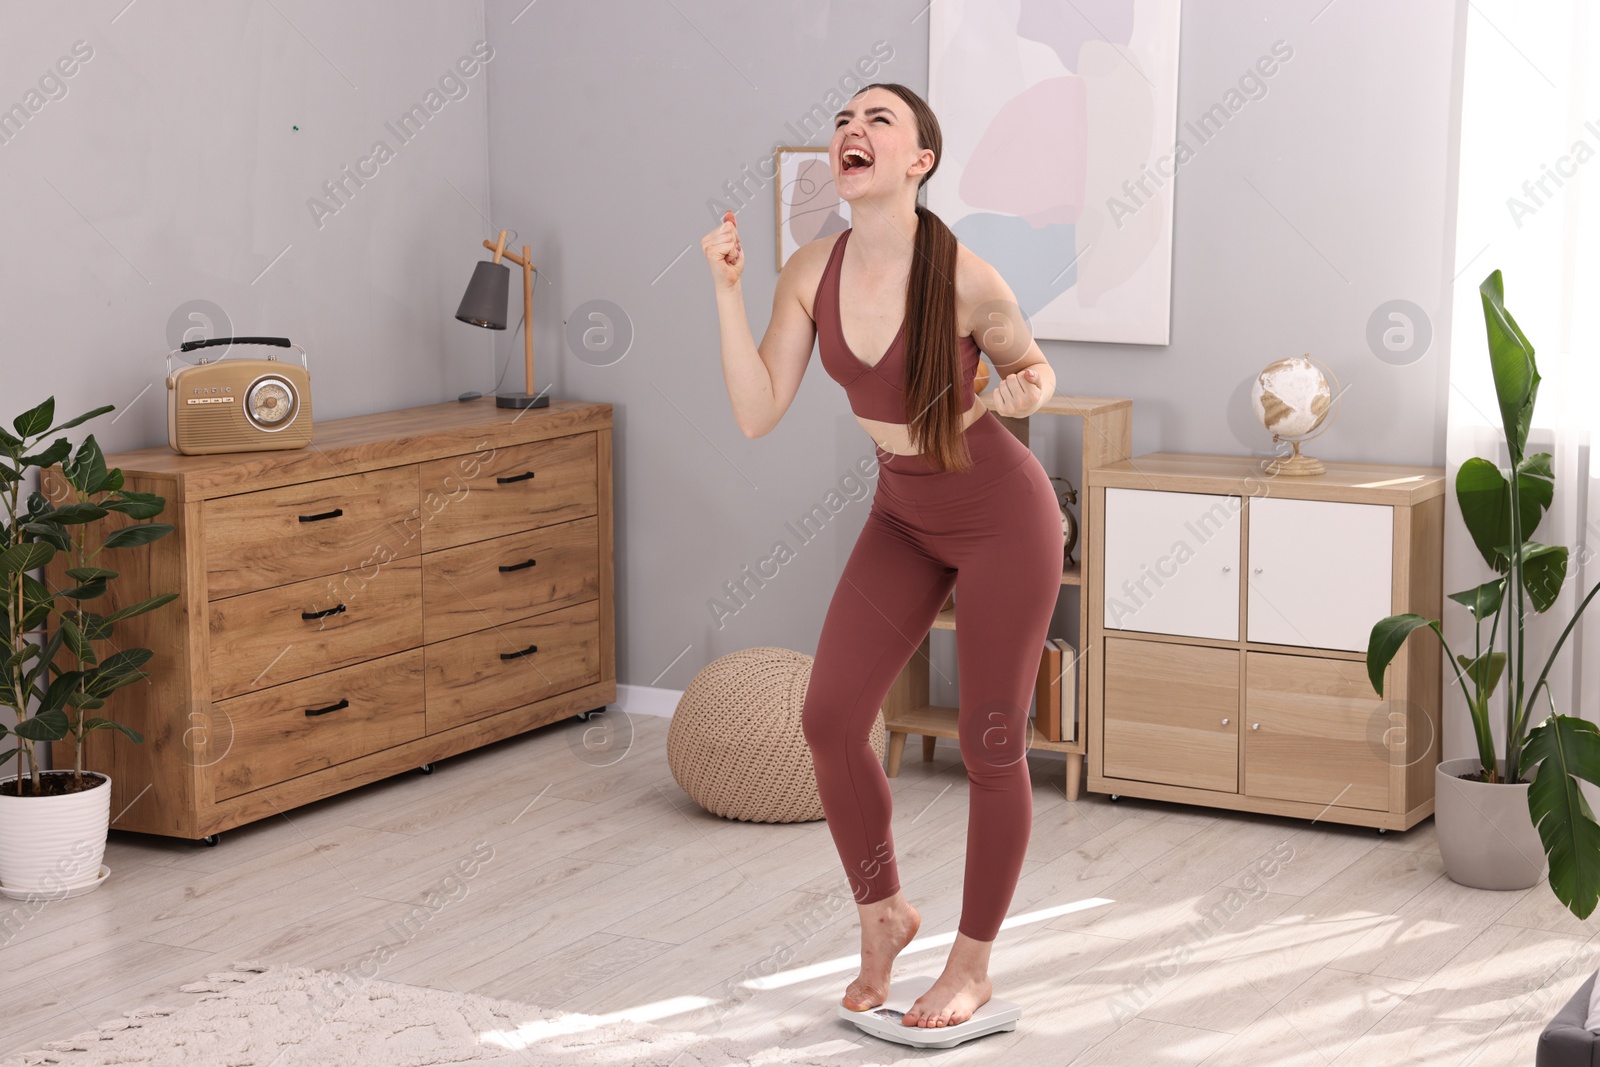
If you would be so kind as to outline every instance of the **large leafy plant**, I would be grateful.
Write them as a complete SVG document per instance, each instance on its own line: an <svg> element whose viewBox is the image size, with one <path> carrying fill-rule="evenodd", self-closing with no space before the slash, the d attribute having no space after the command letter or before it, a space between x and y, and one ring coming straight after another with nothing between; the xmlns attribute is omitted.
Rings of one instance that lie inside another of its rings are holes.
<svg viewBox="0 0 1600 1067"><path fill-rule="evenodd" d="M4 788L14 795L40 795L43 788L37 745L73 738L76 759L67 792L89 787L83 773L84 741L94 730L115 729L137 743L143 740L136 730L90 713L104 707L112 692L148 676L140 669L153 655L148 648L120 649L101 657L95 642L113 647L116 623L168 604L177 594L162 594L103 613L92 609L120 573L100 564L101 553L148 544L173 531L172 525L147 521L162 512L166 502L158 495L124 490L121 470L107 469L103 452L91 434L74 449L66 437L49 438L114 409L106 405L55 426L53 397L13 419L11 432L0 427L0 508L5 509L0 534L0 590L5 600L0 615L0 706L15 713L15 726L0 725L0 764L15 758L16 779ZM64 489L54 501L38 490L24 492L32 468L45 469L59 464ZM64 554L69 586L53 590L30 574ZM92 543L89 525L116 512L130 519Z"/></svg>
<svg viewBox="0 0 1600 1067"><path fill-rule="evenodd" d="M1582 793L1579 779L1600 785L1600 728L1584 718L1558 713L1547 678L1581 614L1600 589L1599 583L1584 595L1536 674L1524 636L1530 612L1542 614L1553 606L1567 577L1568 548L1536 542L1532 536L1555 498L1552 455L1525 451L1540 379L1533 348L1504 305L1502 278L1497 269L1480 286L1493 377L1510 467L1503 468L1478 456L1464 462L1454 485L1463 521L1484 561L1497 576L1472 589L1449 595L1474 618L1475 644L1472 655L1456 654L1444 639L1440 622L1414 614L1393 615L1378 622L1371 632L1367 660L1370 681L1381 697L1385 670L1411 632L1428 627L1443 644L1471 717L1483 782L1510 784L1528 782L1528 808L1549 860L1549 882L1558 899L1579 918L1587 918L1600 898L1600 827ZM1499 713L1504 724L1503 750L1496 751L1492 717ZM1542 696L1548 715L1530 731L1528 726ZM1506 682L1502 701L1493 699L1500 682Z"/></svg>

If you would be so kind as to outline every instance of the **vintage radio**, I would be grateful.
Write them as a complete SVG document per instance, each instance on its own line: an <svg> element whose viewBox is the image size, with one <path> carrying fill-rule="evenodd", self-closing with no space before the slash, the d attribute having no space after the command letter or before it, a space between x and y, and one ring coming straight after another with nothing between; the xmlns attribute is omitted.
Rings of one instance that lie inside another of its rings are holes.
<svg viewBox="0 0 1600 1067"><path fill-rule="evenodd" d="M305 349L285 338L247 337L191 340L167 355L168 427L169 446L179 453L192 455L301 448L310 444L312 436L312 404ZM301 367L272 358L200 360L173 373L173 355L235 343L299 349Z"/></svg>

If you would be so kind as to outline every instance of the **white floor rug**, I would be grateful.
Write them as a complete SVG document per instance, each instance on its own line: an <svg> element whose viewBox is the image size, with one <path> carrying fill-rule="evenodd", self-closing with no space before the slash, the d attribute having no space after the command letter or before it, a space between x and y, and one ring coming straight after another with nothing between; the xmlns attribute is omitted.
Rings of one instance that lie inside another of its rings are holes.
<svg viewBox="0 0 1600 1067"><path fill-rule="evenodd" d="M670 1029L653 1024L550 1010L480 996L403 985L321 970L242 963L184 987L172 1004L137 1009L94 1029L0 1061L0 1067L133 1067L137 1065L197 1067L431 1067L435 1065L480 1064L501 1067L730 1067L734 1064L875 1067L895 1062L903 1056L821 1027L814 1037L786 1047L754 1048L732 1039Z"/></svg>

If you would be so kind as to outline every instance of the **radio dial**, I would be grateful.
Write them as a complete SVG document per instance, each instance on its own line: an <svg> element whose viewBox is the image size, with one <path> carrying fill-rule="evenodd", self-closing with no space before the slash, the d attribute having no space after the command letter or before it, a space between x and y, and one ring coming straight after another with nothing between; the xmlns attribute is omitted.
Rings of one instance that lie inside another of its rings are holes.
<svg viewBox="0 0 1600 1067"><path fill-rule="evenodd" d="M265 427L273 427L285 421L295 412L295 396L288 384L280 379L268 378L253 385L246 396L247 409L254 421Z"/></svg>

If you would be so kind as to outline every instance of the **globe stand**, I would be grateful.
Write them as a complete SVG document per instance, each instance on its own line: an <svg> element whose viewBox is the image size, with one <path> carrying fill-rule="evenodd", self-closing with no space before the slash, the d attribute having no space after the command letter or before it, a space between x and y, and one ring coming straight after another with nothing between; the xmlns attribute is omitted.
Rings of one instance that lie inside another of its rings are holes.
<svg viewBox="0 0 1600 1067"><path fill-rule="evenodd" d="M1293 448L1292 456L1275 458L1267 464L1266 470L1268 474L1294 477L1323 475L1326 471L1325 465L1318 459L1300 453L1300 441L1291 441ZM1278 443L1283 439L1274 434L1274 442Z"/></svg>

